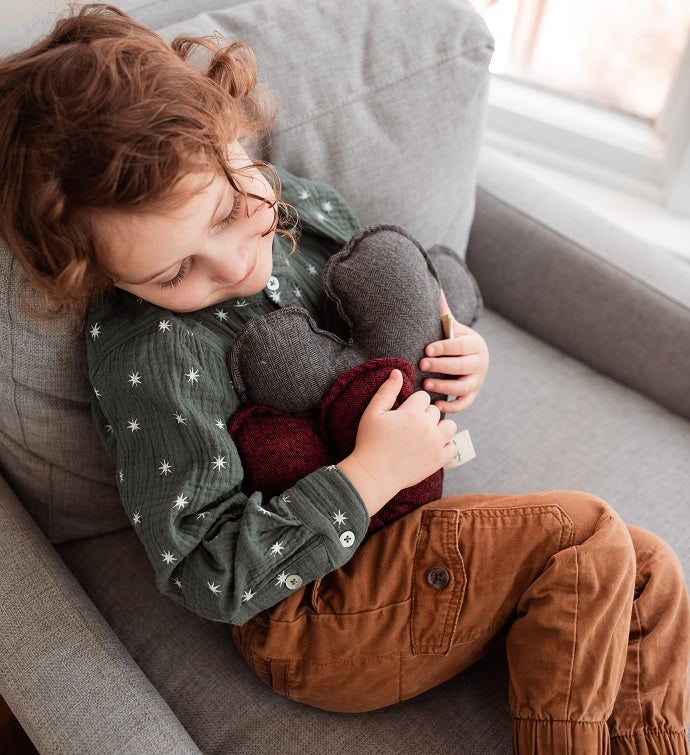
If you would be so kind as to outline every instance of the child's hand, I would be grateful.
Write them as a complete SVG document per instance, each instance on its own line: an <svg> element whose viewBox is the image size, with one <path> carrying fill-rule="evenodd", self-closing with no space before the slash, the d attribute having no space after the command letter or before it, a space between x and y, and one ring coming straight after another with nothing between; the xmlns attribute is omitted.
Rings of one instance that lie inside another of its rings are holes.
<svg viewBox="0 0 690 755"><path fill-rule="evenodd" d="M429 395L424 391L416 391L396 409L392 408L402 386L402 374L394 369L371 400L360 420L354 452L337 465L358 490L370 514L375 513L401 490L416 484L450 462L455 454L456 448L450 441L457 431L457 425L451 420L440 420L440 410L431 404Z"/></svg>
<svg viewBox="0 0 690 755"><path fill-rule="evenodd" d="M482 336L471 328L458 322L453 317L453 327L454 337L428 344L425 350L426 356L420 360L419 366L422 371L454 376L452 379L433 378L424 381L424 388L429 391L457 397L451 401L438 401L434 402L441 412L454 413L464 411L473 403L486 377L489 363L489 353L487 345ZM441 314L450 313L445 297L441 291Z"/></svg>

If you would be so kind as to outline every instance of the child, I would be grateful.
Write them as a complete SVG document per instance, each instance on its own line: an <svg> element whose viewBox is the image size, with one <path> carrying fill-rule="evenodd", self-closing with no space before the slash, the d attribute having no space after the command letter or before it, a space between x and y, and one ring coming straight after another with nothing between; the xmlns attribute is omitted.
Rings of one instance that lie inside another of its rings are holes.
<svg viewBox="0 0 690 755"><path fill-rule="evenodd" d="M463 411L477 396L487 370L488 353L481 335L457 323L458 336L429 344L419 369L447 376L423 387L460 398L433 403L419 390L393 410L402 376L394 370L372 398L360 422L354 450L335 464L316 470L271 499L242 492L242 467L226 426L239 407L226 367L226 355L240 329L253 318L289 304L317 313L323 298L318 270L358 227L343 198L327 186L280 172L282 194L273 171L251 161L239 143L264 131L270 118L256 88L251 52L239 43L214 52L207 74L184 62L195 45L191 39L167 43L113 8L89 6L58 24L48 38L0 64L0 231L34 283L57 308L81 312L91 300L85 328L96 423L115 464L122 502L147 551L161 591L205 617L230 623L236 645L254 671L279 694L333 711L369 710L410 698L446 680L505 642L510 669L515 748L518 753L686 753L687 678L690 632L688 601L680 566L666 544L650 533L625 525L604 501L582 493L556 492L519 496L469 495L440 499L365 537L370 518L401 489L419 482L452 459L455 424L439 414ZM292 257L284 200L296 206L304 231Z"/></svg>

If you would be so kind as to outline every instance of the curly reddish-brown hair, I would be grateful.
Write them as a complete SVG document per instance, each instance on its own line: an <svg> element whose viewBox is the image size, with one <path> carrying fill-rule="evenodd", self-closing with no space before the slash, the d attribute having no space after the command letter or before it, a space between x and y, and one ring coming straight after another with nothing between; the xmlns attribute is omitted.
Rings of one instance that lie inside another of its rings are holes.
<svg viewBox="0 0 690 755"><path fill-rule="evenodd" d="M255 139L265 134L274 112L269 100L257 87L255 57L241 41L223 47L215 39L178 37L171 44L115 7L92 3L58 21L50 34L29 48L0 62L0 233L20 261L34 287L41 292L54 311L82 313L91 298L109 288L115 281L104 265L91 223L94 213L106 210L142 211L175 202L174 187L184 175L201 170L223 172L236 190L245 193L227 159L226 146L236 139ZM188 61L190 54L205 47L210 60L203 71ZM276 215L284 206L273 202ZM272 176L279 197L278 176Z"/></svg>

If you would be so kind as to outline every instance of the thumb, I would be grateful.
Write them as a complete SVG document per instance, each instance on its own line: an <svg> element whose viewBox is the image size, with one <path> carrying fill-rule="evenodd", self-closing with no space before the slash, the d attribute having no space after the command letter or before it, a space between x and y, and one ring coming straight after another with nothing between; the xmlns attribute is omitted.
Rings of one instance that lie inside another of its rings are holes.
<svg viewBox="0 0 690 755"><path fill-rule="evenodd" d="M379 414L391 410L400 392L403 382L402 374L400 370L394 369L372 397L364 413L375 413Z"/></svg>

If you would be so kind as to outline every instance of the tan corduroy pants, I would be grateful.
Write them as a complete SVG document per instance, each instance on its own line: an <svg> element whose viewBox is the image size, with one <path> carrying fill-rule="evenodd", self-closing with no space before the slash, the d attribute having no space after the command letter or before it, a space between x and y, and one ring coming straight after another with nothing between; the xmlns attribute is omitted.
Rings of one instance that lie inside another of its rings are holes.
<svg viewBox="0 0 690 755"><path fill-rule="evenodd" d="M332 711L353 712L371 710L411 698L451 678L501 644L508 656L515 753L592 754L600 753L689 753L684 731L688 717L688 661L690 657L690 606L678 558L661 539L639 528L627 527L604 501L581 492L551 492L517 496L462 495L435 501L367 537L349 563L232 631L238 648L256 674L277 692L294 700Z"/></svg>

